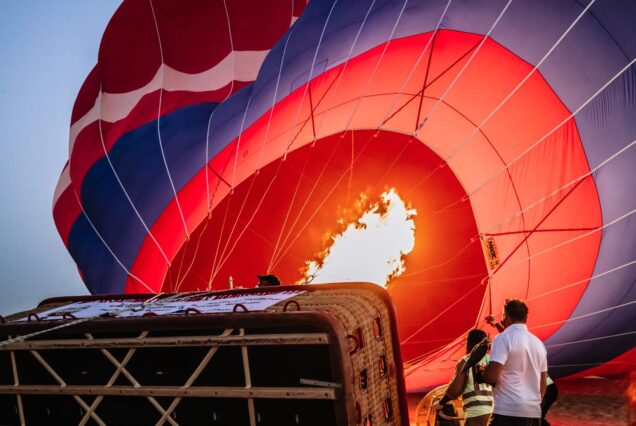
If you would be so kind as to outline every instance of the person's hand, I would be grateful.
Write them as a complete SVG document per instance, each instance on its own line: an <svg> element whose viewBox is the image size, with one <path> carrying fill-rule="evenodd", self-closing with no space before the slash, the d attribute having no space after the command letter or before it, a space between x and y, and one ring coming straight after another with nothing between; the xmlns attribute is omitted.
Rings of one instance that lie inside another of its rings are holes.
<svg viewBox="0 0 636 426"><path fill-rule="evenodd" d="M441 405L439 400L432 405L432 410L437 411L438 411L442 410L443 406L442 403Z"/></svg>
<svg viewBox="0 0 636 426"><path fill-rule="evenodd" d="M488 315L485 319L489 325L490 324L491 326L495 326L495 325L497 322L494 316L492 315Z"/></svg>

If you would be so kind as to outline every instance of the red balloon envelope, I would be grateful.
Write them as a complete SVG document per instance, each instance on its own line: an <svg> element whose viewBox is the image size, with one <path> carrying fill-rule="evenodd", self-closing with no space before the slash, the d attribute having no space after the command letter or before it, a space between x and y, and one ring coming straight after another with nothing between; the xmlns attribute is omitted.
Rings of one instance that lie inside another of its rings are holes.
<svg viewBox="0 0 636 426"><path fill-rule="evenodd" d="M88 288L94 293L180 291L228 288L230 276L234 285L255 286L257 273L275 273L286 284L335 280L372 281L387 288L396 306L409 391L418 391L446 381L463 349L462 337L472 327L485 327L484 316L498 313L505 298L523 298L530 307L529 328L547 343L551 376L562 377L596 367L594 373L624 372L634 359L636 226L630 216L636 211L635 167L636 103L634 64L636 41L630 26L636 16L636 6L629 2L583 6L576 1L519 3L482 1L459 4L443 1L324 1L311 2L179 1L123 2L104 34L98 62L79 93L72 118L69 160L55 192L54 221Z"/></svg>

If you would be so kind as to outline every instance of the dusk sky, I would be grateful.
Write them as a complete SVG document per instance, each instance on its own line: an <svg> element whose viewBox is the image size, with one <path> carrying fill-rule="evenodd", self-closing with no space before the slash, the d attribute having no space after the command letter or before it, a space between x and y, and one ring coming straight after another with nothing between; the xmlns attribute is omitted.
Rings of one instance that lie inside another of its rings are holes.
<svg viewBox="0 0 636 426"><path fill-rule="evenodd" d="M115 0L65 0L56 2L26 0L5 3L0 18L0 141L2 148L0 159L0 192L2 199L0 210L0 314L4 315L33 307L47 297L62 295L86 294L87 290L81 281L74 263L64 246L56 230L52 216L52 199L59 175L68 157L68 142L70 115L76 95L85 78L96 62L100 40L107 23L121 1Z"/></svg>

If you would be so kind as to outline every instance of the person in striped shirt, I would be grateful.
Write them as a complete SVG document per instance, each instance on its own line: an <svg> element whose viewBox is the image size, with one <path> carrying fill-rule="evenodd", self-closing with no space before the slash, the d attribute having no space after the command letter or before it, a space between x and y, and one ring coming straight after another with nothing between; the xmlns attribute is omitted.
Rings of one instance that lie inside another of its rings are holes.
<svg viewBox="0 0 636 426"><path fill-rule="evenodd" d="M469 358L474 347L486 341L488 335L480 329L473 329L468 333L466 341L466 355L458 361L454 375L443 398L435 405L435 410L441 410L446 403L461 396L466 419L465 426L485 426L489 424L490 418L493 411L493 404L492 389L491 385L484 383L476 383L474 375L475 368L484 367L489 363L489 357L486 353L477 363L474 368L469 368L464 372L464 367Z"/></svg>

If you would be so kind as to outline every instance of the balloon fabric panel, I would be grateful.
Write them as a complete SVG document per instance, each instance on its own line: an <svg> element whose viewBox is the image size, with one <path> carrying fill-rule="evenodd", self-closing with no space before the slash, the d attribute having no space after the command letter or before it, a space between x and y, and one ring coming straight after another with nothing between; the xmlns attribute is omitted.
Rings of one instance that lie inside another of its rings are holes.
<svg viewBox="0 0 636 426"><path fill-rule="evenodd" d="M396 304L409 391L420 391L446 381L463 349L461 336L489 313L498 314L504 298L526 298L531 312L529 326L548 346L552 376L566 376L608 361L607 370L615 372L633 348L634 288L636 225L629 219L636 209L634 189L636 150L636 79L633 66L636 40L630 25L636 17L634 3L523 2L369 1L260 2L155 0L149 3L124 1L104 33L97 64L79 92L72 118L69 161L55 190L54 221L88 288L94 293L226 289L229 275L240 285L252 286L254 273L276 272L286 284L303 280L308 262L324 255L339 234L391 190L412 210L414 248L401 257L406 271L390 280L387 288Z"/></svg>

